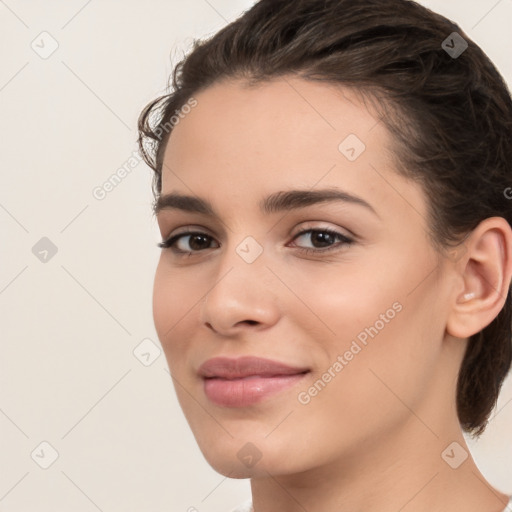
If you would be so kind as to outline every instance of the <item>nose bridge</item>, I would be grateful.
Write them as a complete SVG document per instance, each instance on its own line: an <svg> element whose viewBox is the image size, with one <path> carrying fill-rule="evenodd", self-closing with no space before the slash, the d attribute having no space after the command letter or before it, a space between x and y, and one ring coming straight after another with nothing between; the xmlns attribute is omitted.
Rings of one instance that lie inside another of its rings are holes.
<svg viewBox="0 0 512 512"><path fill-rule="evenodd" d="M227 242L225 246L225 251L219 256L219 260L215 284L208 294L210 296L227 288L231 289L237 298L241 292L254 290L257 285L262 286L267 279L268 270L265 265L264 250L263 245L256 240L253 236L249 235L235 241L235 237Z"/></svg>

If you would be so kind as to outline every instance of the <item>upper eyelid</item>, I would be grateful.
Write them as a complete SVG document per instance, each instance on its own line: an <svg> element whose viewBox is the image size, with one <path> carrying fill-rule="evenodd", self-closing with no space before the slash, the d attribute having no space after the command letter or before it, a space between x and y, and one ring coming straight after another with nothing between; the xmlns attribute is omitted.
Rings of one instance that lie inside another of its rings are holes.
<svg viewBox="0 0 512 512"><path fill-rule="evenodd" d="M358 235L348 228L344 226L344 227L328 225L310 225L314 223L324 223L330 221L322 220L304 220L296 223L303 226L292 236L295 236L302 231L308 229L316 230L319 229L329 229L337 231L343 231L339 234L344 234L355 239L359 238ZM189 231L199 232L207 234L211 236L216 237L223 235L224 233L217 234L215 229L210 228L193 224L185 224L185 225L170 230L166 229L162 229L161 231L166 231L170 233L164 238L168 239L172 236L185 233ZM176 233L173 231L176 229L180 230Z"/></svg>
<svg viewBox="0 0 512 512"><path fill-rule="evenodd" d="M304 232L317 231L333 231L341 235L349 238L358 239L358 236L349 229L330 226L311 226L307 225L303 226L290 236L294 239L298 236L304 234ZM184 226L177 232L171 231L169 235L163 236L162 239L166 241L172 238L194 234L204 234L216 239L217 235L211 233L211 230L203 227L198 227L191 225L189 226ZM323 222L321 221L307 221L310 222Z"/></svg>

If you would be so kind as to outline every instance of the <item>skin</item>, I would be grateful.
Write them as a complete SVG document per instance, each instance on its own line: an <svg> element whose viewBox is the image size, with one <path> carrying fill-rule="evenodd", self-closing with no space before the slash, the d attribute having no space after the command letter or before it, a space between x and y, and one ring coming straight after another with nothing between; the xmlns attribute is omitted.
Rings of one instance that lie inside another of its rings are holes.
<svg viewBox="0 0 512 512"><path fill-rule="evenodd" d="M444 450L455 440L460 446L454 457L469 451L458 423L455 405L456 380L468 338L489 324L503 308L512 273L512 232L503 217L488 218L475 229L458 252L438 255L427 236L426 196L418 186L394 172L389 132L351 91L290 76L249 88L241 80L218 83L194 96L199 103L174 129L165 150L162 193L177 192L209 199L221 218L171 209L159 211L157 218L162 240L191 228L212 237L198 242L184 235L178 245L181 250L196 252L189 257L163 248L155 275L153 305L155 327L164 350L181 407L206 460L218 472L232 478L250 478L255 512L335 511L424 512L502 512L508 497L490 486L470 456L455 470L441 457ZM244 355L260 356L311 369L301 383L253 406L238 409L218 406L207 400L197 368L214 356L238 357ZM336 186L369 202L377 213L354 203L326 202L291 211L263 214L257 207L259 200L273 192L298 188L309 190ZM312 386L363 331L385 315L395 302L403 306L362 348L308 404L299 403L298 395ZM355 161L349 161L337 147L351 132L367 146ZM310 232L295 238L298 231L329 228L356 240L350 245L341 245L336 237L321 242ZM254 238L264 251L249 264L235 250L248 235ZM236 457L240 449L250 441L262 457L251 468ZM302 247L318 251L311 254L300 252ZM473 292L475 297L466 301L463 296Z"/></svg>

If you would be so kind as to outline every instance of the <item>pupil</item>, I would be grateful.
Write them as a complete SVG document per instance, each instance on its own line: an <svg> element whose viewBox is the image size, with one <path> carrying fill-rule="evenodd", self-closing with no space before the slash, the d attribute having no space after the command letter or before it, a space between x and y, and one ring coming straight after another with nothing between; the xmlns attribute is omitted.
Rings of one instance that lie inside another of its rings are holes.
<svg viewBox="0 0 512 512"><path fill-rule="evenodd" d="M332 237L332 235L328 233L320 232L316 232L313 234L313 238L318 238L320 239L320 243L324 242L325 244L327 241L327 245L329 245L329 240L325 241L326 237L328 239Z"/></svg>
<svg viewBox="0 0 512 512"><path fill-rule="evenodd" d="M207 237L203 235L193 235L190 239L190 240L189 244L192 249L196 250L201 248L202 247L195 247L194 240L201 239L203 239L203 243L206 239L207 241ZM198 245L200 246L200 244Z"/></svg>

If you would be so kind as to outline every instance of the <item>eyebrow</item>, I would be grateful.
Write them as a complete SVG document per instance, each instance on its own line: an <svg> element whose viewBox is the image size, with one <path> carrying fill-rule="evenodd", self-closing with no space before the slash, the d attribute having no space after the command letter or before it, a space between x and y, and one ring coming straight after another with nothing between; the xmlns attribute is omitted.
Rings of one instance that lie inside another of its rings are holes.
<svg viewBox="0 0 512 512"><path fill-rule="evenodd" d="M337 188L326 188L328 189L308 190L294 190L280 191L272 194L260 201L259 206L261 212L268 215L273 213L298 209L319 203L338 201L349 203L365 207L380 218L374 208L367 202L361 198L352 194ZM170 210L174 209L202 214L217 218L221 218L209 201L199 197L179 194L175 192L162 195L160 195L154 205L153 210L155 215L164 210Z"/></svg>

